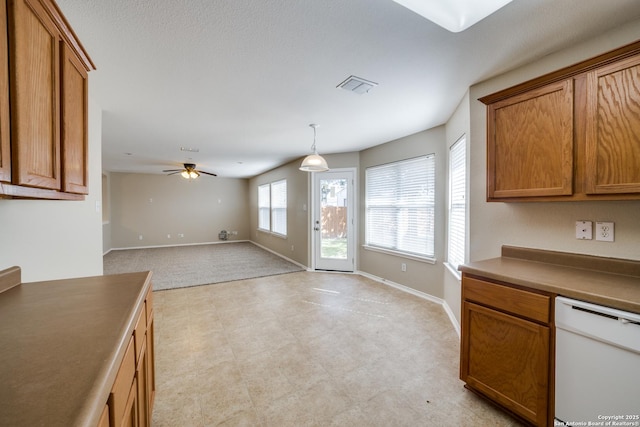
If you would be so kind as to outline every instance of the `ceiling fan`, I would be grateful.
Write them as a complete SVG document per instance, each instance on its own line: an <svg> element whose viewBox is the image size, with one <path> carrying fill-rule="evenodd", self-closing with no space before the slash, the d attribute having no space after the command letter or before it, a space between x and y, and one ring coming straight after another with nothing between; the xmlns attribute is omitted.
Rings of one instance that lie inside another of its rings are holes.
<svg viewBox="0 0 640 427"><path fill-rule="evenodd" d="M182 169L162 170L166 173L169 172L168 175L172 175L180 173L183 178L188 179L196 179L200 174L204 174L212 176L217 176L216 174L200 170L196 170L196 165L192 163L183 163L184 168Z"/></svg>

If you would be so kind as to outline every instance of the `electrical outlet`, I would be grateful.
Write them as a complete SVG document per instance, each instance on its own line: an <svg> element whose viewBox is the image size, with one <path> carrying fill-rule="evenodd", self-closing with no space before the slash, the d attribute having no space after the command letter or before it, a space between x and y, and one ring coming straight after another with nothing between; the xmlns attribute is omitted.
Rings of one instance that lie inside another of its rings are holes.
<svg viewBox="0 0 640 427"><path fill-rule="evenodd" d="M406 263L402 263L401 266L401 270L402 272L406 272L407 271L407 267Z"/></svg>
<svg viewBox="0 0 640 427"><path fill-rule="evenodd" d="M576 232L575 230L576 235L576 239L585 240L592 240L592 221L576 221Z"/></svg>
<svg viewBox="0 0 640 427"><path fill-rule="evenodd" d="M143 240L143 236L141 235L140 234L138 238L140 239L138 240Z"/></svg>
<svg viewBox="0 0 640 427"><path fill-rule="evenodd" d="M599 241L614 242L614 222L596 222L596 240Z"/></svg>
<svg viewBox="0 0 640 427"><path fill-rule="evenodd" d="M171 235L169 234L167 234L167 238L170 239L171 237Z"/></svg>

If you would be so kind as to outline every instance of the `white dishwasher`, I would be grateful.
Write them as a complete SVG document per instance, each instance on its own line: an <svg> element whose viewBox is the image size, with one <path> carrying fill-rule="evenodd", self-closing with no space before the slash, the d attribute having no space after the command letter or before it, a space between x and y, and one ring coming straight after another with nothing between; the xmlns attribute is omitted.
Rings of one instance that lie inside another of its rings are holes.
<svg viewBox="0 0 640 427"><path fill-rule="evenodd" d="M555 411L556 425L586 426L591 425L613 425L640 426L640 394L638 390L640 386L640 315L558 296L555 301L556 344L555 389Z"/></svg>

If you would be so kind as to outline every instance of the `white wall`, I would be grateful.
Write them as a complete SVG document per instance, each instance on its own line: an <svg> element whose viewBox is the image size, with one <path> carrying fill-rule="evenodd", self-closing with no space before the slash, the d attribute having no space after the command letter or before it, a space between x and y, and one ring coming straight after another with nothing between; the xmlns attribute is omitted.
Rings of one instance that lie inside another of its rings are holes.
<svg viewBox="0 0 640 427"><path fill-rule="evenodd" d="M640 260L640 201L610 202L544 202L522 203L486 203L486 108L478 98L573 64L640 39L640 22L638 20L594 39L544 58L534 63L476 85L470 88L470 108L471 114L470 137L470 261L500 256L500 247L504 244L603 256ZM576 220L615 221L615 243L575 240L575 224Z"/></svg>
<svg viewBox="0 0 640 427"><path fill-rule="evenodd" d="M165 246L219 242L218 233L223 230L238 232L228 240L249 240L248 180L244 179L203 176L195 180L186 180L179 175L124 173L111 172L109 176L110 200L110 224L112 249L153 246Z"/></svg>
<svg viewBox="0 0 640 427"><path fill-rule="evenodd" d="M359 194L359 236L360 240L359 259L359 270L377 277L389 280L416 290L439 298L443 298L443 269L446 210L445 202L446 180L446 160L445 127L440 126L367 149L360 152L360 163L359 180L361 190ZM386 253L376 252L362 248L365 241L365 173L367 167L388 163L428 154L435 154L436 167L435 224L435 264L430 263ZM401 267L402 263L406 264L406 271L402 272Z"/></svg>
<svg viewBox="0 0 640 427"><path fill-rule="evenodd" d="M84 201L26 200L0 199L0 270L15 265L22 267L22 281L26 282L64 278L99 275L103 274L102 254L101 171L101 144L102 110L96 103L90 100L89 109L89 194Z"/></svg>
<svg viewBox="0 0 640 427"><path fill-rule="evenodd" d="M299 170L302 159L298 159L254 177L249 180L249 228L252 241L272 251L280 254L298 263L306 266L310 265L309 238L309 184L310 174ZM258 186L277 181L287 179L287 236L284 237L258 230Z"/></svg>

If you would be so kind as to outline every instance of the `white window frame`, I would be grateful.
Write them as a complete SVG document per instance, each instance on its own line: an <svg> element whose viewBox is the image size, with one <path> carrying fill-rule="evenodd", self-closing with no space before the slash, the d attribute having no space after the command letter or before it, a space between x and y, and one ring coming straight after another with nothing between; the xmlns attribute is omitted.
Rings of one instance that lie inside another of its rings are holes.
<svg viewBox="0 0 640 427"><path fill-rule="evenodd" d="M435 153L413 158L370 167L365 170L365 249L388 253L422 261L435 263Z"/></svg>
<svg viewBox="0 0 640 427"><path fill-rule="evenodd" d="M258 186L258 230L281 237L287 237L287 179L283 179L264 184Z"/></svg>
<svg viewBox="0 0 640 427"><path fill-rule="evenodd" d="M457 267L465 262L466 247L466 234L467 196L466 159L466 136L464 135L450 147L449 156L449 174L448 220L447 253L447 264L451 271L458 277L461 277Z"/></svg>

